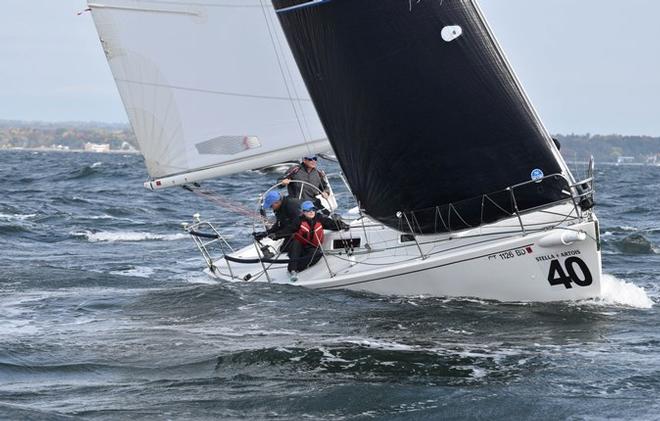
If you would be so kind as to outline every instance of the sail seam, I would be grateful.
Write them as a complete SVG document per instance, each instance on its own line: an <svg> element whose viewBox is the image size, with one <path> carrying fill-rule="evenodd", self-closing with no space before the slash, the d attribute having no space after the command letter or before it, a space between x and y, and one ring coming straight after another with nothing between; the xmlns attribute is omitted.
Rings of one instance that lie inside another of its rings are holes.
<svg viewBox="0 0 660 421"><path fill-rule="evenodd" d="M213 4L197 2L173 1L142 1L146 4L163 5L193 6L217 8L259 8L263 7L262 5L252 4ZM140 10L141 8L126 6L120 6L108 5L100 3L90 3L87 5L91 8L100 8L124 10L153 11L157 12L160 10L154 9L145 9ZM199 15L195 12L191 12L187 14Z"/></svg>
<svg viewBox="0 0 660 421"><path fill-rule="evenodd" d="M310 1L300 4L282 8L276 11L278 14L281 13L285 13L300 9L317 6L318 5L328 2L332 0L310 0Z"/></svg>
<svg viewBox="0 0 660 421"><path fill-rule="evenodd" d="M140 85L159 87L188 91L220 95L242 97L260 99L266 99L286 101L291 101L292 98L288 97L273 96L265 95L249 94L234 92L210 90L198 88L194 88L174 85L154 83L152 82L143 82L127 79L115 78L116 82L121 82ZM305 98L295 98L295 100L302 101L311 102L311 99Z"/></svg>
<svg viewBox="0 0 660 421"><path fill-rule="evenodd" d="M181 10L162 9L139 7L125 6L107 5L91 3L89 7L93 9L95 8L100 9L110 9L127 11L142 12L173 14L185 15L192 16L200 16L199 12L196 12Z"/></svg>

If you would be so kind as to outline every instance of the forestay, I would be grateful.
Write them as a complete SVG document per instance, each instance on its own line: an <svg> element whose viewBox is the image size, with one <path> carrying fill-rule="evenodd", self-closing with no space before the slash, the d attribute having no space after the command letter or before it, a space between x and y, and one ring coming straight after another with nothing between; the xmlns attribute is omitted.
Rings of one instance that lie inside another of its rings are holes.
<svg viewBox="0 0 660 421"><path fill-rule="evenodd" d="M415 231L427 232L451 230L446 219L459 220L464 228L507 217L517 209L524 210L566 198L569 190L566 182L571 176L500 49L476 3L469 0L272 0L278 16L334 150L355 196L368 214L395 228L402 227L401 215L412 215ZM506 187L538 179L515 191L515 200ZM542 178L553 173L559 177Z"/></svg>
<svg viewBox="0 0 660 421"><path fill-rule="evenodd" d="M103 47L152 180L144 185L155 188L186 183L269 165L330 149L326 137L270 3L265 0L201 0L190 1L106 0L89 2Z"/></svg>

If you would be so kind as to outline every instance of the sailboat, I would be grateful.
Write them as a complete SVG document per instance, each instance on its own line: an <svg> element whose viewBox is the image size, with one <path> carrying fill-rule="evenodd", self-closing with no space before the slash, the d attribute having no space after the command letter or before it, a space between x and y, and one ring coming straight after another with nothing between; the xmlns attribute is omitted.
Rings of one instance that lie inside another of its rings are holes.
<svg viewBox="0 0 660 421"><path fill-rule="evenodd" d="M299 274L296 285L316 289L348 289L388 295L460 296L509 301L559 301L600 297L601 288L601 258L598 220L593 209L593 162L585 179L575 180L508 62L475 0L195 0L109 0L88 3L111 69L151 177L144 185L151 189L181 186L331 150L336 156L348 187L358 203L349 230L326 233L320 262ZM211 276L227 281L288 283L285 255L278 252L279 243L265 238L235 251L215 226L197 216L185 226L201 251Z"/></svg>

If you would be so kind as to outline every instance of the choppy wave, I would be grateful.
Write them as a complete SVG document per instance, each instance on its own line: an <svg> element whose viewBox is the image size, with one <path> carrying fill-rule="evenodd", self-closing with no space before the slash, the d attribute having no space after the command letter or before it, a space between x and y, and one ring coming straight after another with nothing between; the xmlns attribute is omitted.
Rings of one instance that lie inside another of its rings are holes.
<svg viewBox="0 0 660 421"><path fill-rule="evenodd" d="M97 232L87 230L70 233L72 236L84 238L91 242L129 242L152 241L176 241L188 238L188 235L183 233L175 234L158 234L147 232L117 231L97 231Z"/></svg>
<svg viewBox="0 0 660 421"><path fill-rule="evenodd" d="M221 376L225 378L239 376L253 379L286 377L292 375L313 379L323 373L379 381L395 378L399 381L426 382L431 380L442 382L462 383L476 380L480 382L486 377L501 380L515 377L535 363L528 357L533 357L529 352L520 350L468 348L463 347L430 349L395 349L337 343L324 345L304 346L279 346L237 350L219 355L181 363L138 365L75 362L60 364L39 365L11 362L0 362L0 373L16 382L27 382L36 378L59 378L64 381L77 378L81 374L95 380L137 377L154 381L173 377L183 381L191 381L198 377Z"/></svg>
<svg viewBox="0 0 660 421"><path fill-rule="evenodd" d="M198 274L187 274L183 276L183 280L188 283L192 284L213 285L220 283L221 281L213 278L209 275L203 272Z"/></svg>
<svg viewBox="0 0 660 421"><path fill-rule="evenodd" d="M619 277L604 275L601 299L571 303L509 303L465 298L387 297L348 291L322 291L260 283L224 283L206 276L200 256L178 224L196 212L220 218L222 231L237 232L243 221L217 208L215 204L174 188L152 193L141 188L146 173L140 156L74 154L10 154L0 150L0 178L25 181L0 184L0 250L0 419L55 419L58 414L94 419L171 419L374 419L502 418L525 411L527 418L544 418L550 413L562 418L617 418L654 419L660 385L657 381L659 359L657 334L660 289L657 254L622 251L618 243L631 235L641 235L654 247L659 244L658 211L651 188L659 174L615 167L599 174L602 189L597 210L604 233L603 267ZM211 181L204 187L242 203L273 184L276 173L250 172ZM634 202L620 197L631 189L644 189ZM338 198L351 197L341 183L335 183ZM650 211L630 213L635 203Z"/></svg>
<svg viewBox="0 0 660 421"><path fill-rule="evenodd" d="M638 228L633 226L623 225L621 226L605 227L605 232L616 233L625 233L634 232L638 231Z"/></svg>
<svg viewBox="0 0 660 421"><path fill-rule="evenodd" d="M22 225L16 225L12 224L8 225L4 225L0 224L0 234L14 234L27 233L32 231L27 227Z"/></svg>
<svg viewBox="0 0 660 421"><path fill-rule="evenodd" d="M491 375L498 379L514 377L524 367L496 357L496 352L476 352L467 350L437 349L396 349L365 346L356 346L352 344L331 344L324 346L302 347L278 347L239 351L218 356L215 369L219 372L226 372L242 368L243 374L264 375L269 370L288 371L302 375L318 373L326 373L374 380L396 378L400 381L427 381L450 382L457 384L479 380Z"/></svg>
<svg viewBox="0 0 660 421"><path fill-rule="evenodd" d="M102 163L97 162L90 165L86 165L79 169L70 172L66 174L65 179L68 180L76 180L88 178L96 176L100 174L101 170Z"/></svg>
<svg viewBox="0 0 660 421"><path fill-rule="evenodd" d="M75 420L79 418L52 410L40 409L22 405L0 403L0 414L1 414L9 420L35 420L46 419L54 421L60 421Z"/></svg>
<svg viewBox="0 0 660 421"><path fill-rule="evenodd" d="M651 241L650 241L643 235L638 233L634 233L629 235L615 243L621 252L628 254L656 254L658 250Z"/></svg>

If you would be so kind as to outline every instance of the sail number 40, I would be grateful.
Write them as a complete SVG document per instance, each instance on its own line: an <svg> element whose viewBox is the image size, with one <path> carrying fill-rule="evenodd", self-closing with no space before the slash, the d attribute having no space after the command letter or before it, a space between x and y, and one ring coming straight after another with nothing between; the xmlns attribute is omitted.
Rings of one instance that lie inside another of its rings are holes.
<svg viewBox="0 0 660 421"><path fill-rule="evenodd" d="M560 285L564 285L566 289L571 289L573 283L581 287L586 287L592 284L593 280L592 275L586 263L580 258L574 256L567 258L564 262L564 268L558 258L551 261L548 277L549 284L553 286Z"/></svg>

